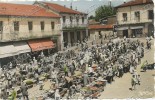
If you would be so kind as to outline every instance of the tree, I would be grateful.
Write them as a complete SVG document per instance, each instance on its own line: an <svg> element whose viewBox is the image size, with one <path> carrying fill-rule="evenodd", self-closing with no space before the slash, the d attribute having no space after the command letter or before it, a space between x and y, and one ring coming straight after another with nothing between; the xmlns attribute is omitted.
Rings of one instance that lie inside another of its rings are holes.
<svg viewBox="0 0 155 100"><path fill-rule="evenodd" d="M95 18L92 14L88 19L90 20L91 19L95 19Z"/></svg>
<svg viewBox="0 0 155 100"><path fill-rule="evenodd" d="M103 5L105 6L101 6L96 9L95 14L95 20L98 21L103 18L114 15L116 14L116 10L114 9L115 8L109 5Z"/></svg>

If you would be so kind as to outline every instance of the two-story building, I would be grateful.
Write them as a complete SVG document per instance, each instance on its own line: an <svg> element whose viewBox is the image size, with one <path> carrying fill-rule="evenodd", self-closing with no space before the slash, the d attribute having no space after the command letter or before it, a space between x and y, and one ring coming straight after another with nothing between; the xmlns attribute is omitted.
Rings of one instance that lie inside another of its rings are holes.
<svg viewBox="0 0 155 100"><path fill-rule="evenodd" d="M80 12L76 10L73 10L71 6L71 8L67 8L67 7L52 3L42 2L35 2L34 5L38 5L45 8L45 9L49 10L54 13L59 14L61 17L60 21L61 25L61 46L63 50L63 47L67 47L68 45L73 46L77 43L79 42L77 41L82 41L88 36L87 27L88 20L87 19L87 14Z"/></svg>
<svg viewBox="0 0 155 100"><path fill-rule="evenodd" d="M45 49L45 53L53 48L58 48L60 41L59 42L60 32L60 16L57 14L50 12L47 10L36 5L13 4L9 3L0 3L0 58L5 58L11 56L18 55L22 53L33 52L44 51Z"/></svg>
<svg viewBox="0 0 155 100"><path fill-rule="evenodd" d="M117 29L117 34L120 36L132 37L149 36L153 36L154 30L154 15L153 8L154 10L154 5L152 0L133 0L128 2L127 2L116 7L117 11L117 23L115 27L116 31Z"/></svg>

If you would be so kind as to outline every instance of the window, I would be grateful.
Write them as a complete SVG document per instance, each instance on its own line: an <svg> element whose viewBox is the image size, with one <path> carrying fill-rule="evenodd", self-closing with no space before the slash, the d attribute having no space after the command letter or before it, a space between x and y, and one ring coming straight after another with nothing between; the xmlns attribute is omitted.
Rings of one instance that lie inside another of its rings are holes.
<svg viewBox="0 0 155 100"><path fill-rule="evenodd" d="M135 13L135 19L136 21L140 21L140 13L141 12L137 11Z"/></svg>
<svg viewBox="0 0 155 100"><path fill-rule="evenodd" d="M40 22L41 26L41 30L44 31L44 25L45 27L44 21L42 21Z"/></svg>
<svg viewBox="0 0 155 100"><path fill-rule="evenodd" d="M28 22L28 26L30 32L31 31L33 30L33 23L32 22Z"/></svg>
<svg viewBox="0 0 155 100"><path fill-rule="evenodd" d="M84 23L84 17L82 17L82 23Z"/></svg>
<svg viewBox="0 0 155 100"><path fill-rule="evenodd" d="M66 21L66 16L63 16L63 23L67 22Z"/></svg>
<svg viewBox="0 0 155 100"><path fill-rule="evenodd" d="M70 21L72 24L73 19L72 15L71 17L70 15Z"/></svg>
<svg viewBox="0 0 155 100"><path fill-rule="evenodd" d="M79 22L79 17L76 17L76 20L78 24Z"/></svg>
<svg viewBox="0 0 155 100"><path fill-rule="evenodd" d="M127 13L123 13L123 21L127 21Z"/></svg>
<svg viewBox="0 0 155 100"><path fill-rule="evenodd" d="M19 21L14 21L14 31L19 31Z"/></svg>
<svg viewBox="0 0 155 100"><path fill-rule="evenodd" d="M55 27L55 26L54 22L51 22L51 29L54 29Z"/></svg>
<svg viewBox="0 0 155 100"><path fill-rule="evenodd" d="M3 21L0 21L0 35L3 31Z"/></svg>
<svg viewBox="0 0 155 100"><path fill-rule="evenodd" d="M148 10L148 19L153 19L154 17L154 15L153 10Z"/></svg>

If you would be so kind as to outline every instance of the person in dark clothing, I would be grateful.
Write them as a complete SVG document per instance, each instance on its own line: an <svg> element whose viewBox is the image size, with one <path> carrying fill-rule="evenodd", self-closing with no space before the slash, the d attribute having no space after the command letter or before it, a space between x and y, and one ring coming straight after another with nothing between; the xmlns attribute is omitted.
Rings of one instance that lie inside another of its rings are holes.
<svg viewBox="0 0 155 100"><path fill-rule="evenodd" d="M26 84L23 83L21 87L21 91L24 99L26 98L26 100L29 100L28 95L28 86L27 88Z"/></svg>

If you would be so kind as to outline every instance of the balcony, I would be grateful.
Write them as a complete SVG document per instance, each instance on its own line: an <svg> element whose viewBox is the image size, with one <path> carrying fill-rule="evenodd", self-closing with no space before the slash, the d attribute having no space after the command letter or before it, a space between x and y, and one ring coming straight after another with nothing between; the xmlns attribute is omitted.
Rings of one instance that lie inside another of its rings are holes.
<svg viewBox="0 0 155 100"><path fill-rule="evenodd" d="M16 32L6 33L0 34L0 40L1 42L12 41L28 40L31 39L44 38L48 38L49 37L50 38L51 37L60 35L60 31L56 30L52 31L48 31L40 32L31 32L33 31L29 32L25 33L27 32Z"/></svg>
<svg viewBox="0 0 155 100"><path fill-rule="evenodd" d="M63 29L85 29L87 26L87 24L64 24L62 25Z"/></svg>
<svg viewBox="0 0 155 100"><path fill-rule="evenodd" d="M132 24L145 23L149 23L153 22L153 19L138 19L140 20L136 19L132 19L134 20L123 21L125 20L118 20L118 24L126 25L127 24Z"/></svg>

